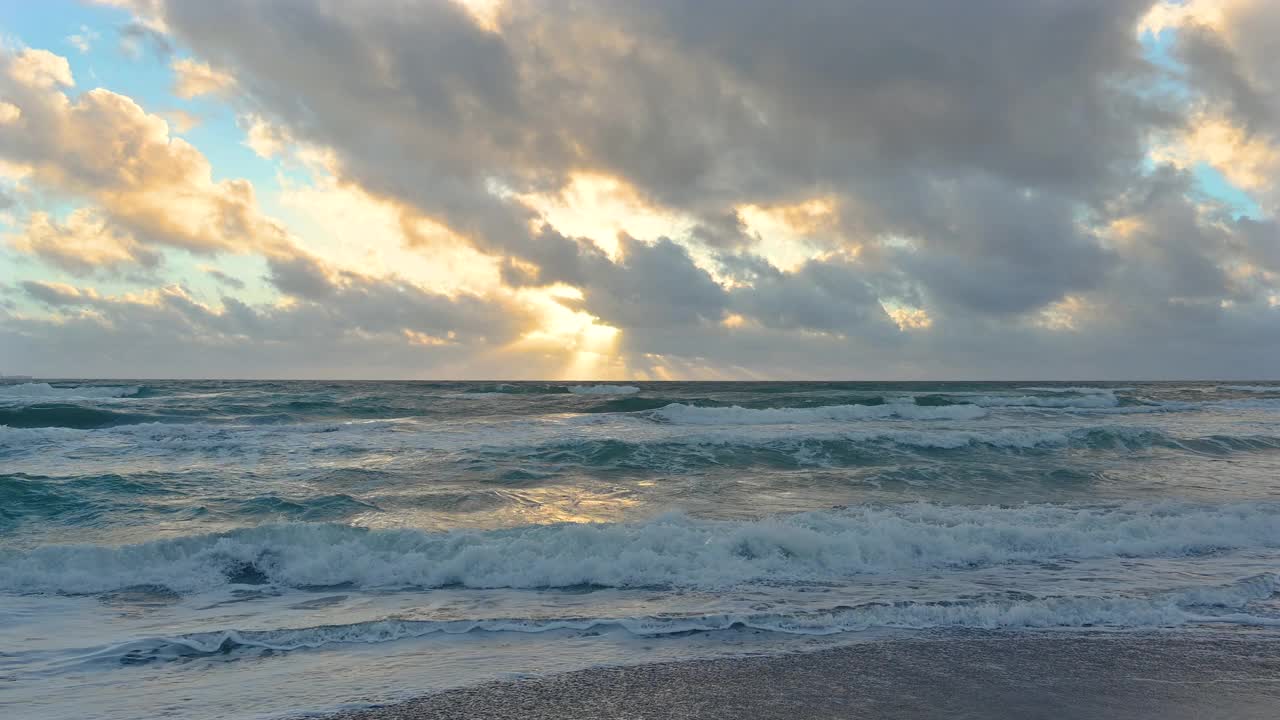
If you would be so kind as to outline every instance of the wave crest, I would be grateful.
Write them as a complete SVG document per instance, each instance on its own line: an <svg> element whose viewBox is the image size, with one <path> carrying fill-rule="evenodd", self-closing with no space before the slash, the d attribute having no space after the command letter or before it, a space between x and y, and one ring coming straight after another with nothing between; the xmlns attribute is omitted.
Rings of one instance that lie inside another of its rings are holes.
<svg viewBox="0 0 1280 720"><path fill-rule="evenodd" d="M17 385L0 385L0 403L9 404L21 404L56 401L65 402L119 398L137 395L141 390L140 386L90 386L56 387L48 383L26 383Z"/></svg>
<svg viewBox="0 0 1280 720"><path fill-rule="evenodd" d="M799 408L792 407L751 409L738 406L722 407L705 407L674 403L652 412L655 418L673 424L708 425L745 425L804 424L837 421L892 419L927 420L971 420L984 417L988 411L974 405L919 406L914 404L898 403L874 405L840 405Z"/></svg>
<svg viewBox="0 0 1280 720"><path fill-rule="evenodd" d="M1165 592L1145 597L1068 596L1014 597L998 593L952 601L875 603L798 612L716 613L667 616L460 619L456 620L415 620L391 618L356 623L267 630L234 629L147 638L103 649L77 659L82 661L116 661L128 664L255 650L289 652L345 644L374 644L435 635L460 635L476 633L504 633L595 632L619 630L641 637L665 636L744 629L795 635L828 635L882 628L907 629L963 628L994 630L1117 628L1166 628L1194 624L1227 623L1247 625L1278 625L1280 618L1248 612L1252 604L1273 597L1280 589L1280 575L1264 574L1217 587Z"/></svg>
<svg viewBox="0 0 1280 720"><path fill-rule="evenodd" d="M671 514L644 523L547 525L502 530L429 533L413 530L373 530L330 524L274 525L118 547L86 546L46 546L0 558L0 592L92 594L145 585L185 592L204 590L245 580L290 587L425 588L456 586L475 588L637 587L722 588L751 583L832 582L857 576L915 569L973 567L1056 559L1194 555L1229 549L1280 547L1280 508L1256 504L1212 508L1174 505L1077 508L1046 505L1011 508L920 505L816 512L751 521L709 521Z"/></svg>

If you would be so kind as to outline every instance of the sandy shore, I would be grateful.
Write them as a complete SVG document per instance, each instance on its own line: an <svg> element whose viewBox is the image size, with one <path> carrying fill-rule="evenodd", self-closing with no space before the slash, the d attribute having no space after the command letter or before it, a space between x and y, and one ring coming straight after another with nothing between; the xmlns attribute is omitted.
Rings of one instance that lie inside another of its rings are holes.
<svg viewBox="0 0 1280 720"><path fill-rule="evenodd" d="M449 691L398 704L335 716L341 720L452 718L539 719L613 718L631 720L689 718L710 719L941 718L1081 718L1254 718L1272 720L1280 716L1280 637L1221 633L1212 635L984 636L882 642L796 655L596 669Z"/></svg>

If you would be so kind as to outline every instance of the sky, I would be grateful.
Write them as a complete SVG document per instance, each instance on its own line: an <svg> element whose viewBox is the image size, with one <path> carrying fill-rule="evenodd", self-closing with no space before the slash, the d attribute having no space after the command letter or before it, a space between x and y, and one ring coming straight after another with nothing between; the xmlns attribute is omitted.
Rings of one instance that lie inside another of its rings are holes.
<svg viewBox="0 0 1280 720"><path fill-rule="evenodd" d="M1269 0L799 0L529 0L0 0L0 372L55 377L426 379L1280 379L1280 3Z"/></svg>

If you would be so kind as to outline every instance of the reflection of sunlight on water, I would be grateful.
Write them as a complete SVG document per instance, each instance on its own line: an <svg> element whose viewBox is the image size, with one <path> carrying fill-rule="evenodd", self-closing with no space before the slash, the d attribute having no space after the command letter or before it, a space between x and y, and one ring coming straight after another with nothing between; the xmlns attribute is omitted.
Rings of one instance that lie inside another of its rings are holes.
<svg viewBox="0 0 1280 720"><path fill-rule="evenodd" d="M624 512L639 503L629 490L617 489L605 492L585 491L581 488L563 487L525 489L517 491L503 491L513 502L499 514L507 516L513 524L540 524L570 522L614 522L622 519Z"/></svg>
<svg viewBox="0 0 1280 720"><path fill-rule="evenodd" d="M459 512L461 508L454 506L443 508L409 507L386 508L381 512L369 512L352 517L349 522L354 525L375 528L401 527L437 531L461 528L482 529L565 523L620 522L627 518L628 513L643 502L633 491L620 487L585 488L566 485L556 485L547 487L488 490L483 498L478 498L473 512ZM432 495L424 494L423 499L429 499Z"/></svg>

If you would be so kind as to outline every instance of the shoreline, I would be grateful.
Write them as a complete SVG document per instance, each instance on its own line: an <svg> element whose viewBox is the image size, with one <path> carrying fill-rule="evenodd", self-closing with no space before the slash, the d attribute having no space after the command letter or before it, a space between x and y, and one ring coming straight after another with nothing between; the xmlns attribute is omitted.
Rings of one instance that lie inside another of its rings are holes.
<svg viewBox="0 0 1280 720"><path fill-rule="evenodd" d="M613 718L631 720L717 719L804 720L819 718L896 718L952 720L959 718L1151 718L1274 718L1280 708L1280 634L1214 632L1072 635L1063 636L999 633L875 641L805 653L597 668L451 689L388 705L318 716L330 720L447 720L456 718L529 719Z"/></svg>

